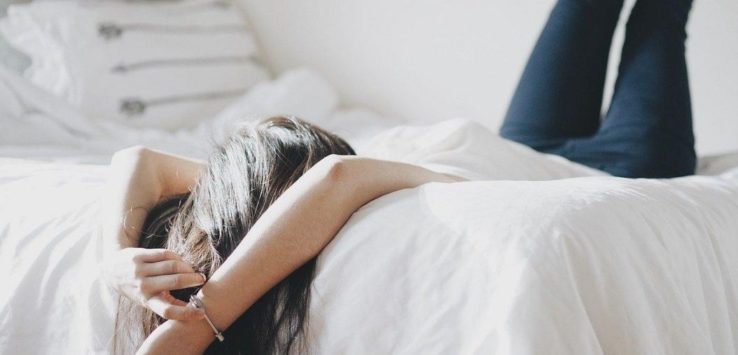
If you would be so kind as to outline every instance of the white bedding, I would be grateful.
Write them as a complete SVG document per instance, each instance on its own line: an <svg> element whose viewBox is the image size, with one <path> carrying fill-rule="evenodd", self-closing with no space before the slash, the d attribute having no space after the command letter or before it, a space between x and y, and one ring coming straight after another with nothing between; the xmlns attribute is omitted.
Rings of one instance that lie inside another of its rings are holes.
<svg viewBox="0 0 738 355"><path fill-rule="evenodd" d="M472 122L453 120L429 127L396 128L369 140L367 130L381 127L367 123L347 132L365 155L412 162L475 179L490 180L447 185L433 184L384 196L358 211L320 257L311 300L309 340L317 354L572 354L735 354L738 347L738 154L702 160L702 171L717 175L664 180L622 180L503 140ZM330 128L339 127L341 119L382 118L364 110L339 110L333 89L313 73L299 70L249 92L235 107L196 130L167 135L157 131L136 131L94 124L5 74L0 99L8 114L0 115L4 129L0 130L0 155L58 161L46 163L0 158L0 270L6 270L0 295L0 354L107 353L113 325L114 296L98 279L101 241L97 215L100 208L99 194L108 170L103 166L66 164L70 162L106 162L110 153L141 138L156 147L203 157L210 149L205 137L216 140L241 118L281 110L309 117Z"/></svg>
<svg viewBox="0 0 738 355"><path fill-rule="evenodd" d="M316 353L372 354L385 353L414 354L569 354L573 353L642 354L730 354L738 347L738 169L712 177L692 177L669 180L629 180L598 175L546 181L481 181L449 185L433 184L388 195L371 203L357 212L320 257L310 312L309 339ZM112 330L114 306L112 294L99 283L96 266L100 261L100 231L96 224L100 187L105 178L106 167L37 163L4 158L0 167L0 268L9 272L0 300L0 353L105 353ZM375 145L371 154L379 156L396 152L395 158L477 177L506 178L492 154L488 164L467 159L490 151L515 150L519 165L507 172L512 180L525 169L535 179L583 175L591 173L561 160L546 157L481 132L476 124L453 121L424 129L409 129L422 139ZM418 160L396 148L414 146L433 152ZM390 136L405 137L408 130L397 129L377 141L391 142ZM448 165L455 154L459 165Z"/></svg>
<svg viewBox="0 0 738 355"><path fill-rule="evenodd" d="M246 122L252 122L272 115L291 114L308 120L339 134L360 148L367 139L386 128L405 122L399 118L384 116L360 107L345 108L339 105L338 94L333 87L318 74L308 69L295 69L282 74L279 78L257 84L217 116L204 119L196 128L170 132L158 129L132 128L115 122L89 118L72 109L69 104L33 85L18 75L0 67L0 157L8 157L63 162L107 164L115 151L132 145L139 144L197 158L205 158L210 152L214 143L220 142L232 131L234 126Z"/></svg>
<svg viewBox="0 0 738 355"><path fill-rule="evenodd" d="M735 354L738 349L738 215L736 182L704 178L684 179L672 182L623 180L608 178L580 178L545 182L473 182L453 186L431 185L390 195L371 204L358 213L322 255L313 295L311 329L316 353L377 354Z"/></svg>

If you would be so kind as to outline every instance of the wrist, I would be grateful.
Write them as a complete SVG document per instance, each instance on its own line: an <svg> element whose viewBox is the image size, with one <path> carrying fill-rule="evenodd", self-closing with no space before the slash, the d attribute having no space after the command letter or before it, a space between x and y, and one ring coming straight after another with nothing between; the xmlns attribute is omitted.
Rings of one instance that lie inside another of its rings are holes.
<svg viewBox="0 0 738 355"><path fill-rule="evenodd" d="M163 323L152 332L142 345L137 354L159 354L163 353L184 354L202 354L209 345L214 339L212 332L204 320L186 322L170 320Z"/></svg>
<svg viewBox="0 0 738 355"><path fill-rule="evenodd" d="M187 338L188 346L194 349L199 353L202 353L212 342L215 338L215 337L210 327L204 319L201 320L184 322L182 321L169 321L166 323L172 323L172 327L175 335L175 339Z"/></svg>

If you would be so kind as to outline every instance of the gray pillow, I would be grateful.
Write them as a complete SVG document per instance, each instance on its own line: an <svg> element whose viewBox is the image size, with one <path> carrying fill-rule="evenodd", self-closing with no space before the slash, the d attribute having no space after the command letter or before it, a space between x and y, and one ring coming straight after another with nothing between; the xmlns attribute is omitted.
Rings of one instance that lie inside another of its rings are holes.
<svg viewBox="0 0 738 355"><path fill-rule="evenodd" d="M29 57L16 49L9 44L1 34L0 36L0 65L16 73L21 73L29 66L31 62ZM7 9L10 5L29 2L22 0L0 0L0 17L6 17Z"/></svg>

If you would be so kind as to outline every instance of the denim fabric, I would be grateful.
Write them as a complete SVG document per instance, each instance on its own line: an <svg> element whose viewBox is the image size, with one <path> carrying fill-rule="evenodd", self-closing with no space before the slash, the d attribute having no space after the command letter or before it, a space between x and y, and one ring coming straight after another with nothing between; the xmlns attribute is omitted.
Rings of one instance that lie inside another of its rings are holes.
<svg viewBox="0 0 738 355"><path fill-rule="evenodd" d="M576 162L622 177L666 178L694 174L696 164L690 95L685 57L686 24L692 0L638 0L628 19L618 76L610 106L604 117L601 110L608 56L614 31L623 5L623 0L559 0L554 7L525 68L500 131L503 137L525 144L539 151L559 155Z"/></svg>

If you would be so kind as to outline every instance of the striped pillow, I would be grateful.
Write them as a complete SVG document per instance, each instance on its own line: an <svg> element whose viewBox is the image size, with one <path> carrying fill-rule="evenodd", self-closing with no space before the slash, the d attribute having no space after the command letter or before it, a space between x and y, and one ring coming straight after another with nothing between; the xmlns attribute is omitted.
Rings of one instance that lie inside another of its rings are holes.
<svg viewBox="0 0 738 355"><path fill-rule="evenodd" d="M268 72L260 61L256 43L246 21L233 3L223 0L190 0L181 2L130 3L114 2L40 2L10 7L7 18L0 24L0 29L10 43L31 57L32 64L23 74L36 84L64 98L92 119L121 121L131 126L173 129L192 127L204 119L210 118L255 84L268 78Z"/></svg>

